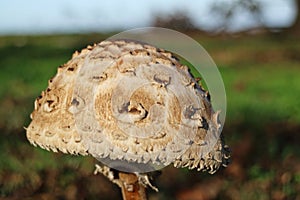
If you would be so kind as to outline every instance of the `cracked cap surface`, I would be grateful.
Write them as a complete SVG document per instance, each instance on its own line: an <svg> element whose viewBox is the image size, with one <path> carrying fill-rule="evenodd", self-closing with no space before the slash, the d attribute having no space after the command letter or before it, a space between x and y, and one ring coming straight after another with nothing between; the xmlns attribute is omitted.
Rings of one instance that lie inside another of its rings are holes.
<svg viewBox="0 0 300 200"><path fill-rule="evenodd" d="M151 163L156 165L165 166L173 163L175 167L186 167L190 169L207 170L213 174L221 165L226 166L230 155L228 149L219 133L220 127L218 120L218 112L213 111L208 94L195 80L189 72L187 67L183 65L170 53L146 44L142 44L130 41L104 41L96 45L87 47L80 52L75 52L71 60L58 68L57 74L49 82L48 88L36 99L34 111L31 115L32 120L27 130L27 138L32 144L55 152L59 151L72 154L91 155L98 159L144 164Z"/></svg>

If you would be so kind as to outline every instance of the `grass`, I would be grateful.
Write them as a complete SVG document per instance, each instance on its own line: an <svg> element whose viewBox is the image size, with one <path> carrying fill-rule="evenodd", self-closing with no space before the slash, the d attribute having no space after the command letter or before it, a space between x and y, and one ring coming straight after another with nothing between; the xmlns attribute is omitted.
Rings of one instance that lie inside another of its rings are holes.
<svg viewBox="0 0 300 200"><path fill-rule="evenodd" d="M300 151L299 147L300 113L300 71L299 60L300 44L295 42L297 38L283 35L279 36L273 35L235 37L210 37L198 35L193 35L205 48L217 64L224 80L227 96L228 106L224 134L233 151L233 161L229 168L220 172L214 177L183 170L165 169L159 183L162 189L159 194L151 194L153 198L170 199L175 198L180 192L192 190L206 181L216 183L222 180L222 187L217 188L217 184L213 184L218 194L210 198L221 199L295 199L300 192L299 183L300 178L299 163ZM110 185L104 178L92 176L94 160L90 158L84 158L52 153L33 147L27 142L23 127L29 124L29 115L33 108L33 101L47 85L47 80L51 78L56 72L57 67L70 59L73 52L93 43L105 39L107 35L57 35L55 36L32 36L0 37L0 148L0 196L10 198L30 197L34 199L47 198L72 199L84 198L95 199L100 196L111 198L119 198L118 193L114 193L113 197L111 191L119 192L115 187ZM167 180L173 177L173 183ZM52 197L55 190L57 195Z"/></svg>

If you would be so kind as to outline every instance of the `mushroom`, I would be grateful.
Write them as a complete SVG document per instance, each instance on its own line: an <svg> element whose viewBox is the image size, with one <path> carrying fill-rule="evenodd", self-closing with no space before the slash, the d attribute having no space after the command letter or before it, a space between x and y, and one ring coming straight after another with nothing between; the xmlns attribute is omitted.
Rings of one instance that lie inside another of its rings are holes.
<svg viewBox="0 0 300 200"><path fill-rule="evenodd" d="M122 188L124 199L127 192L133 191L135 187L126 188L121 179L124 174L130 176L137 174L135 181L147 184L153 188L148 180L147 173L171 164L177 167L185 167L213 173L222 166L226 166L230 157L228 149L219 133L221 126L218 120L219 112L214 112L210 100L209 95L198 83L190 73L187 66L182 65L176 57L165 50L156 48L150 45L132 41L116 40L114 41L104 41L74 53L71 60L59 67L56 75L49 82L48 88L36 99L34 110L31 116L32 121L27 129L27 137L31 144L49 150L72 154L90 155L99 160L107 166L102 167L98 166L96 171L103 173ZM114 168L120 172L118 182L109 168Z"/></svg>

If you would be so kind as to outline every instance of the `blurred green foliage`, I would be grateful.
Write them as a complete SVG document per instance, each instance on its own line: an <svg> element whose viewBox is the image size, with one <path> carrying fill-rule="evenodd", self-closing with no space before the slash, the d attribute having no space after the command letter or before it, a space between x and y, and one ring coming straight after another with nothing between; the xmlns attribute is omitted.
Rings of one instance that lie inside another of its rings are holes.
<svg viewBox="0 0 300 200"><path fill-rule="evenodd" d="M192 37L198 40L208 52L217 64L225 84L228 104L226 121L223 133L233 152L233 161L229 167L213 176L191 171L175 169L168 167L163 170L163 175L156 181L162 191L156 194L151 193L153 199L183 199L181 192L188 198L191 192L201 192L201 186L213 183L211 187L217 191L210 199L291 199L300 198L300 150L299 146L300 116L300 44L295 36L277 35L269 35L234 37L209 37L194 33ZM89 157L85 158L48 152L32 146L27 142L23 126L27 126L30 121L29 116L33 108L34 99L47 87L47 82L56 72L58 66L67 62L74 51L104 39L109 35L94 34L90 35L21 36L0 37L0 169L0 197L14 198L47 199L96 199L100 197L104 199L121 198L118 189L101 176L94 176L92 172L95 161Z"/></svg>

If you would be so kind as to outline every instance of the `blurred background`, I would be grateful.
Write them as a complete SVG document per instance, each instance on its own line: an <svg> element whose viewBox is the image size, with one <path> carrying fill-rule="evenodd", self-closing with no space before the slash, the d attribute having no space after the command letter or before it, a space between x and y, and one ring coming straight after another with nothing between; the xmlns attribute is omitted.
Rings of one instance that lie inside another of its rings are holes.
<svg viewBox="0 0 300 200"><path fill-rule="evenodd" d="M197 40L207 51L216 63L224 80L228 103L227 116L223 133L232 150L232 162L228 168L221 170L214 175L170 167L166 167L155 181L160 190L159 194L149 190L149 199L207 200L212 199L273 199L277 200L294 199L300 200L300 45L300 0L206 0L200 1L184 0L96 1L71 0L51 1L25 0L0 1L0 166L0 199L122 199L119 188L100 175L93 175L95 160L90 157L81 157L49 152L32 146L27 141L24 128L30 123L29 116L33 109L33 102L47 86L47 82L56 72L58 66L68 61L75 50L79 50L90 44L97 43L122 30L147 26L158 26L178 30Z"/></svg>

